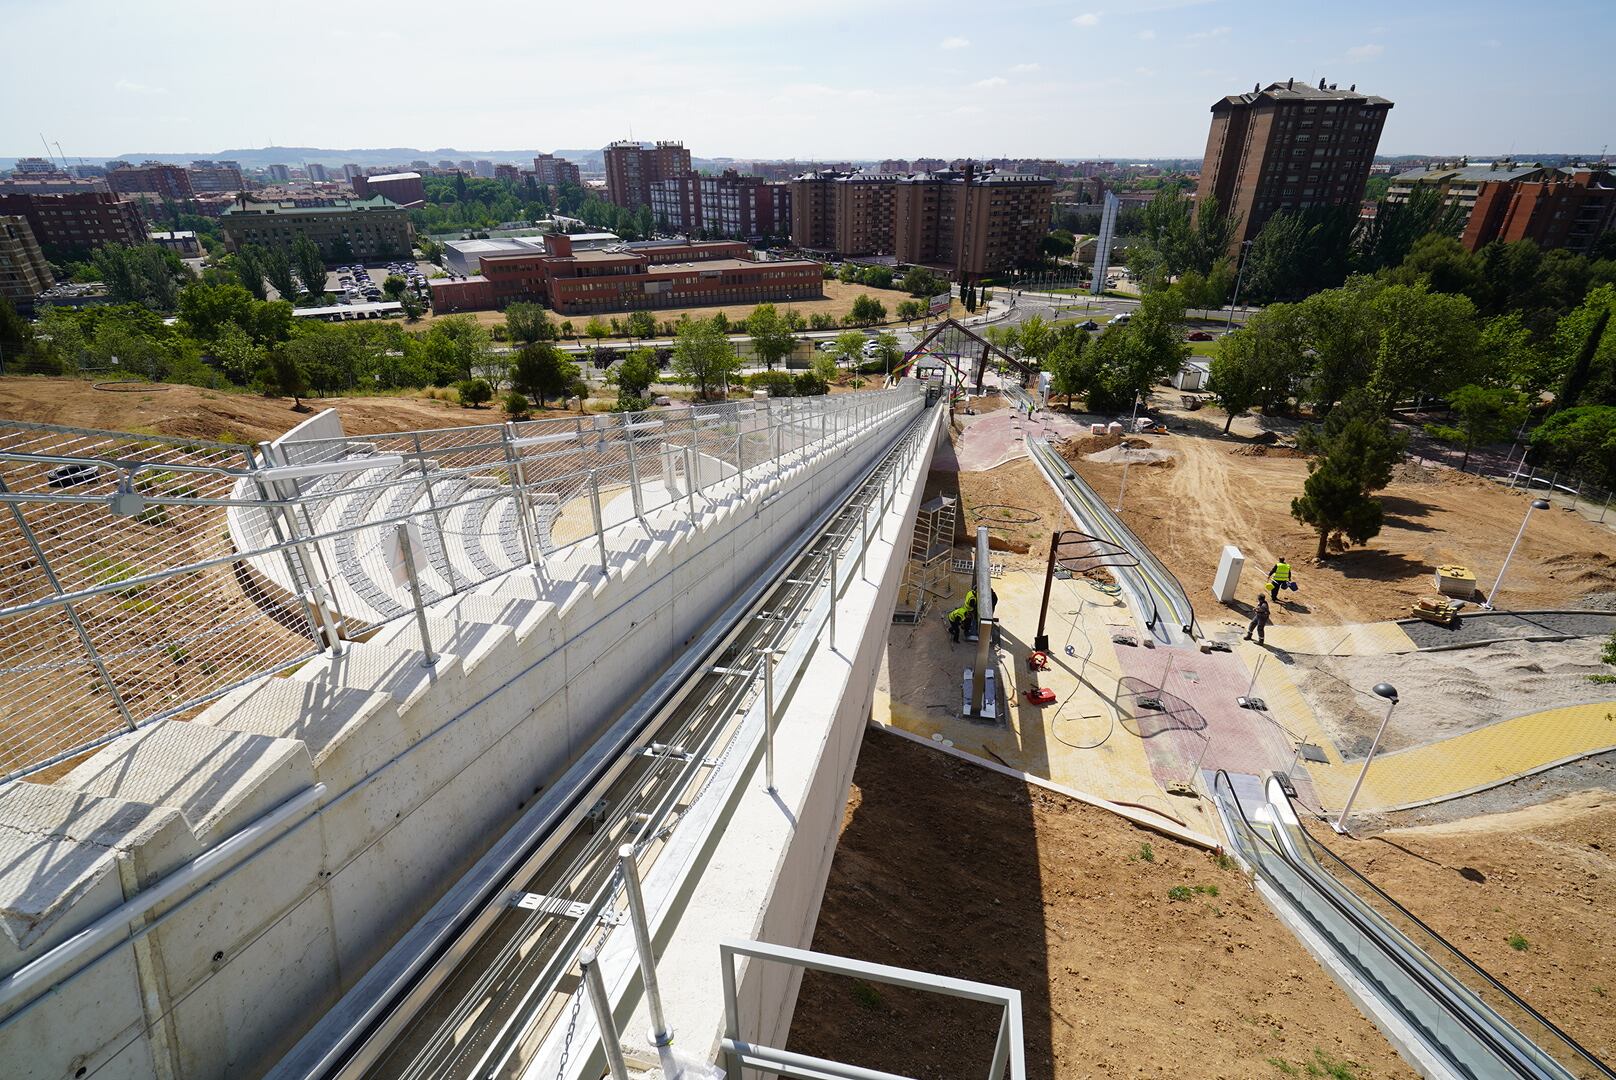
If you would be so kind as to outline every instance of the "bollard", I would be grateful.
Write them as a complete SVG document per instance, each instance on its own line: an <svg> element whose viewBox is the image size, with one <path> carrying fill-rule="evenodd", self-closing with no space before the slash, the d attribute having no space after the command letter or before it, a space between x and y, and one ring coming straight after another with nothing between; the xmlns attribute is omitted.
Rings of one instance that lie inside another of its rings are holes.
<svg viewBox="0 0 1616 1080"><path fill-rule="evenodd" d="M586 949L578 956L587 990L593 1006L609 1071L613 1080L629 1080L629 1074L623 1057L620 1039L612 1013L603 980L598 967L598 957L594 949Z"/></svg>
<svg viewBox="0 0 1616 1080"><path fill-rule="evenodd" d="M624 845L619 848L619 866L628 899L630 919L633 926L637 954L652 1024L649 1037L653 1046L664 1047L673 1043L673 1032L666 1021L656 970L651 936L632 845Z"/></svg>
<svg viewBox="0 0 1616 1080"><path fill-rule="evenodd" d="M766 650L762 662L763 671L764 693L765 750L766 790L772 794L776 792L774 738L775 714L773 676L773 658Z"/></svg>
<svg viewBox="0 0 1616 1080"><path fill-rule="evenodd" d="M435 664L436 658L431 646L428 627L413 549L407 522L400 522L396 528L396 535L413 600L423 655L422 666L431 666Z"/></svg>
<svg viewBox="0 0 1616 1080"><path fill-rule="evenodd" d="M623 432L626 442L626 452L634 516L643 523L644 519L643 500L635 450L635 442L632 423L625 421L623 425Z"/></svg>

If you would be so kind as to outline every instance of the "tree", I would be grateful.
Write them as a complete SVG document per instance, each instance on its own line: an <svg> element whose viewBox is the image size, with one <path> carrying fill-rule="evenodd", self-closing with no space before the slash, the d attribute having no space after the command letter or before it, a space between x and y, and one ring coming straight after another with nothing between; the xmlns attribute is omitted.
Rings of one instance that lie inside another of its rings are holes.
<svg viewBox="0 0 1616 1080"><path fill-rule="evenodd" d="M625 319L624 330L632 338L645 338L655 336L656 330L655 318L649 311L639 310L630 313Z"/></svg>
<svg viewBox="0 0 1616 1080"><path fill-rule="evenodd" d="M1465 211L1456 203L1448 203L1445 193L1427 185L1416 185L1406 198L1396 202L1384 199L1378 204L1374 215L1362 222L1354 238L1354 262L1360 270L1371 272L1403 263L1421 237L1431 233L1457 237L1463 225Z"/></svg>
<svg viewBox="0 0 1616 1080"><path fill-rule="evenodd" d="M1610 348L1603 348L1612 314L1616 309L1616 287L1603 286L1590 292L1582 304L1560 320L1554 335L1554 345L1565 373L1555 395L1554 409L1571 408L1581 404L1616 405L1616 336L1611 336Z"/></svg>
<svg viewBox="0 0 1616 1080"><path fill-rule="evenodd" d="M178 300L180 318L187 331L200 341L212 341L228 323L243 327L251 325L254 300L246 288L236 284L211 285L201 282L193 282L181 291Z"/></svg>
<svg viewBox="0 0 1616 1080"><path fill-rule="evenodd" d="M584 329L584 334L595 342L594 350L598 354L601 340L610 335L611 331L609 325L597 316L592 316L587 322Z"/></svg>
<svg viewBox="0 0 1616 1080"><path fill-rule="evenodd" d="M299 234L294 240L291 254L291 258L298 277L302 282L305 289L314 300L319 300L325 293L326 276L325 261L318 248L306 234Z"/></svg>
<svg viewBox="0 0 1616 1080"><path fill-rule="evenodd" d="M493 398L493 390L487 381L481 378L471 378L460 382L457 387L458 396L462 407L479 408Z"/></svg>
<svg viewBox="0 0 1616 1080"><path fill-rule="evenodd" d="M1055 329L1051 324L1038 315L1033 315L1019 325L1019 356L1041 363L1056 340Z"/></svg>
<svg viewBox="0 0 1616 1080"><path fill-rule="evenodd" d="M907 271L901 281L900 288L917 298L928 298L948 291L949 287L946 279L936 272L924 267L914 266Z"/></svg>
<svg viewBox="0 0 1616 1080"><path fill-rule="evenodd" d="M1527 415L1527 402L1523 395L1511 389L1500 387L1485 387L1469 384L1456 389L1448 396L1449 405L1457 420L1456 425L1425 425L1426 433L1436 439L1461 445L1464 451L1460 469L1465 471L1473 447L1506 439L1521 427Z"/></svg>
<svg viewBox="0 0 1616 1080"><path fill-rule="evenodd" d="M1330 547L1343 548L1349 543L1364 545L1380 531L1383 519L1381 503L1370 494L1389 483L1392 467L1402 457L1408 438L1393 431L1383 413L1367 395L1355 394L1330 415L1324 428L1305 433L1298 443L1312 456L1302 495L1292 500L1291 515L1318 530L1317 558L1325 558Z"/></svg>
<svg viewBox="0 0 1616 1080"><path fill-rule="evenodd" d="M226 377L238 385L247 383L261 370L267 357L265 349L259 345L235 322L227 322L213 339L211 350L214 360Z"/></svg>
<svg viewBox="0 0 1616 1080"><path fill-rule="evenodd" d="M694 319L681 322L676 336L673 359L673 372L683 381L695 385L698 398L706 399L736 379L740 369L740 361L728 339L712 320Z"/></svg>
<svg viewBox="0 0 1616 1080"><path fill-rule="evenodd" d="M814 330L824 330L833 329L835 325L835 320L830 314L823 312L816 312L811 315L809 322L810 328Z"/></svg>
<svg viewBox="0 0 1616 1080"><path fill-rule="evenodd" d="M1433 292L1459 294L1469 297L1473 303L1481 304L1489 297L1484 264L1480 257L1464 248L1454 236L1432 232L1418 238L1401 264L1387 273L1387 280L1395 283L1412 284L1424 283Z"/></svg>
<svg viewBox="0 0 1616 1080"><path fill-rule="evenodd" d="M513 421L527 420L531 415L531 409L528 399L518 391L511 391L506 394L502 401L503 410L508 418Z"/></svg>
<svg viewBox="0 0 1616 1080"><path fill-rule="evenodd" d="M609 380L618 386L620 400L631 400L637 402L646 396L646 392L660 373L654 350L648 347L641 347L629 351L626 357L618 363L609 376Z"/></svg>
<svg viewBox="0 0 1616 1080"><path fill-rule="evenodd" d="M1534 343L1532 333L1518 313L1510 312L1487 320L1482 325L1478 338L1477 351L1486 366L1478 370L1477 375L1482 385L1507 386L1521 391L1534 401L1553 383L1552 366L1548 352Z"/></svg>
<svg viewBox="0 0 1616 1080"><path fill-rule="evenodd" d="M425 314L426 306L424 302L413 295L405 294L400 301L402 310L407 322L415 323Z"/></svg>
<svg viewBox="0 0 1616 1080"><path fill-rule="evenodd" d="M578 367L551 342L540 341L524 345L518 351L512 377L514 389L530 397L536 397L543 408L551 398L564 396L578 376Z"/></svg>
<svg viewBox="0 0 1616 1080"><path fill-rule="evenodd" d="M241 284L251 293L254 298L261 301L267 299L267 291L265 287L265 273L262 255L262 249L252 245L248 245L240 250L232 259L232 266Z"/></svg>
<svg viewBox="0 0 1616 1080"><path fill-rule="evenodd" d="M763 360L767 369L772 370L775 364L791 354L796 345L796 338L773 304L766 303L756 306L746 320L745 329L751 336L753 353Z"/></svg>
<svg viewBox="0 0 1616 1080"><path fill-rule="evenodd" d="M1424 284L1414 286L1392 285L1382 289L1371 305L1380 333L1369 383L1387 411L1411 392L1427 395L1441 395L1471 380L1477 367L1476 346L1478 332L1473 303L1466 297L1431 292Z"/></svg>
<svg viewBox="0 0 1616 1080"><path fill-rule="evenodd" d="M308 391L307 381L292 349L288 346L275 350L271 355L270 377L266 382L266 391L272 391L284 396L294 397L294 410L301 412L304 408L301 399Z"/></svg>
<svg viewBox="0 0 1616 1080"><path fill-rule="evenodd" d="M867 338L861 331L849 330L838 335L833 343L835 347L831 352L836 361L850 368L856 368L863 358L863 351Z"/></svg>
<svg viewBox="0 0 1616 1080"><path fill-rule="evenodd" d="M488 363L490 356L488 330L482 326L471 315L453 315L437 319L424 336L422 342L428 366L443 386L449 382L475 378Z"/></svg>
<svg viewBox="0 0 1616 1080"><path fill-rule="evenodd" d="M861 293L855 300L846 321L856 325L870 325L884 321L886 316L885 306L869 295Z"/></svg>
<svg viewBox="0 0 1616 1080"><path fill-rule="evenodd" d="M299 295L298 281L291 262L285 251L279 248L271 248L263 250L260 261L265 278L278 294L281 299L295 304Z"/></svg>
<svg viewBox="0 0 1616 1080"><path fill-rule="evenodd" d="M1211 362L1209 391L1228 414L1224 430L1227 435L1237 414L1259 405L1268 414L1283 408L1311 366L1307 355L1306 324L1299 305L1272 304L1252 317L1245 326L1222 339Z"/></svg>
<svg viewBox="0 0 1616 1080"><path fill-rule="evenodd" d="M897 336L890 332L884 332L876 336L876 358L883 364L883 374L890 376L894 365L902 358L903 351Z"/></svg>
<svg viewBox="0 0 1616 1080"><path fill-rule="evenodd" d="M838 279L845 284L855 284L859 282L862 272L859 266L851 262L844 262L838 272Z"/></svg>
<svg viewBox="0 0 1616 1080"><path fill-rule="evenodd" d="M528 302L517 302L509 305L505 310L507 333L512 341L522 344L551 340L555 337L555 331L546 309L539 304Z"/></svg>
<svg viewBox="0 0 1616 1080"><path fill-rule="evenodd" d="M398 274L389 274L384 280L382 287L383 294L393 301L400 300L408 286L406 279Z"/></svg>
<svg viewBox="0 0 1616 1080"><path fill-rule="evenodd" d="M1055 260L1063 258L1069 258L1075 250L1075 237L1072 232L1062 229L1056 229L1047 234L1040 243L1040 252L1046 259Z"/></svg>
<svg viewBox="0 0 1616 1080"><path fill-rule="evenodd" d="M828 392L829 384L835 380L839 373L836 361L832 355L822 352L816 352L811 362L809 373L827 388L816 392L821 393Z"/></svg>
<svg viewBox="0 0 1616 1080"><path fill-rule="evenodd" d="M1090 339L1088 333L1072 328L1062 328L1044 361L1044 370L1051 375L1050 394L1065 395L1070 408L1074 396L1087 395L1093 379L1093 370L1087 356Z"/></svg>
<svg viewBox="0 0 1616 1080"><path fill-rule="evenodd" d="M156 244L145 244L136 246L106 245L96 250L91 257L92 272L105 284L112 299L120 303L137 303L159 311L173 311L177 306L181 286L192 280L193 275L176 254Z"/></svg>
<svg viewBox="0 0 1616 1080"><path fill-rule="evenodd" d="M926 309L918 300L903 300L896 305L896 316L907 324L925 315Z"/></svg>
<svg viewBox="0 0 1616 1080"><path fill-rule="evenodd" d="M893 286L893 273L890 268L883 266L870 266L863 269L861 276L861 283L869 287L887 289Z"/></svg>
<svg viewBox="0 0 1616 1080"><path fill-rule="evenodd" d="M1378 345L1378 334L1374 302L1383 286L1370 277L1361 276L1349 279L1343 287L1313 294L1299 304L1309 346L1314 355L1311 385L1304 391L1309 402L1327 411L1345 396L1350 389L1367 384Z"/></svg>
<svg viewBox="0 0 1616 1080"><path fill-rule="evenodd" d="M1530 436L1534 463L1568 472L1589 483L1609 489L1616 488L1616 406L1596 406L1575 407L1554 412Z"/></svg>

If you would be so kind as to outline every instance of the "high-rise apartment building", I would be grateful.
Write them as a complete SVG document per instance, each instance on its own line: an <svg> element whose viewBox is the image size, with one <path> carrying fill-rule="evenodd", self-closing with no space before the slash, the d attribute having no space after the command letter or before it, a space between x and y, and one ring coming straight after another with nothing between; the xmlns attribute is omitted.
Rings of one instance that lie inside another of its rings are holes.
<svg viewBox="0 0 1616 1080"><path fill-rule="evenodd" d="M941 170L905 175L874 173L810 173L792 182L792 239L798 246L852 256L892 254L901 262L937 266L962 277L980 276L1035 259L1049 224L1055 182L1042 176L982 171L968 161L962 170Z"/></svg>
<svg viewBox="0 0 1616 1080"><path fill-rule="evenodd" d="M742 238L783 235L790 230L790 190L787 185L766 183L761 177L740 175L736 170L727 170L719 176L705 176L692 172L677 177L654 181L651 186L651 208L653 219L659 228L690 233L700 231L717 237Z"/></svg>
<svg viewBox="0 0 1616 1080"><path fill-rule="evenodd" d="M220 215L227 246L233 253L248 245L290 250L299 234L308 236L328 258L337 258L343 241L354 256L391 258L409 254L413 240L408 210L379 196L368 199L335 199L318 206L299 205L293 201L271 202L238 202Z"/></svg>
<svg viewBox="0 0 1616 1080"><path fill-rule="evenodd" d="M310 181L323 183L329 181L329 173L327 169L323 164L317 162L315 163L306 163L305 168L305 173Z"/></svg>
<svg viewBox="0 0 1616 1080"><path fill-rule="evenodd" d="M16 175L25 176L32 174L37 175L53 175L60 171L54 162L36 157L24 157L17 160L13 170Z"/></svg>
<svg viewBox="0 0 1616 1080"><path fill-rule="evenodd" d="M691 172L691 156L681 142L661 141L649 146L629 140L611 143L604 151L607 198L613 204L631 209L651 205L651 184L656 181L676 178Z"/></svg>
<svg viewBox="0 0 1616 1080"><path fill-rule="evenodd" d="M137 245L145 242L146 228L138 203L110 192L93 192L62 194L33 194L0 192L0 215L18 215L26 218L36 241L52 257L80 256L108 244Z"/></svg>
<svg viewBox="0 0 1616 1080"><path fill-rule="evenodd" d="M291 177L289 167L283 164L272 164L266 167L266 173L271 181L278 184L285 184L289 182Z"/></svg>
<svg viewBox="0 0 1616 1080"><path fill-rule="evenodd" d="M230 161L196 160L191 162L186 171L193 191L198 194L210 193L235 193L245 188L239 162Z"/></svg>
<svg viewBox="0 0 1616 1080"><path fill-rule="evenodd" d="M1362 201L1365 184L1392 101L1356 91L1355 84L1344 91L1322 80L1317 86L1299 84L1294 79L1223 98L1211 107L1213 115L1197 193L1198 208L1215 196L1220 207L1238 219L1230 253L1257 234L1275 212L1334 206L1356 206Z"/></svg>
<svg viewBox="0 0 1616 1080"><path fill-rule="evenodd" d="M535 182L541 185L552 186L567 184L574 186L582 186L580 171L577 165L565 159L547 153L536 156L533 160Z"/></svg>
<svg viewBox="0 0 1616 1080"><path fill-rule="evenodd" d="M26 219L19 215L0 216L0 295L9 300L16 309L23 311L31 310L34 298L55 283L48 262Z"/></svg>
<svg viewBox="0 0 1616 1080"><path fill-rule="evenodd" d="M342 170L344 179L350 182L356 177L364 175L364 171L362 167L354 163L346 163L342 166Z"/></svg>
<svg viewBox="0 0 1616 1080"><path fill-rule="evenodd" d="M474 163L474 170L477 176L481 178L493 178L495 175L495 163L490 159L477 159Z"/></svg>
<svg viewBox="0 0 1616 1080"><path fill-rule="evenodd" d="M106 178L111 191L118 194L153 194L164 201L179 201L191 198L194 193L188 172L183 167L148 161L137 167L125 167L110 171Z"/></svg>

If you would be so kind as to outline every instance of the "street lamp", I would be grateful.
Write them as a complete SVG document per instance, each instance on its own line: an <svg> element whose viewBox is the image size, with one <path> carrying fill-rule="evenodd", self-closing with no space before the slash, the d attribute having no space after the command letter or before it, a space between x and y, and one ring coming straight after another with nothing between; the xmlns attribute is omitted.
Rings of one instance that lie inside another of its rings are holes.
<svg viewBox="0 0 1616 1080"><path fill-rule="evenodd" d="M1387 711L1371 744L1362 769L1356 780L1343 808L1332 828L1338 833L1345 832L1344 823L1364 780L1382 737L1388 725L1398 700L1398 692L1391 684L1382 682L1373 686L1373 693L1388 701Z"/></svg>
<svg viewBox="0 0 1616 1080"><path fill-rule="evenodd" d="M1241 243L1241 253L1237 270L1237 279L1226 323L1226 333L1232 330L1232 321L1235 309L1238 304L1238 299L1241 282L1243 278L1243 270L1249 249L1255 241L1247 240Z"/></svg>
<svg viewBox="0 0 1616 1080"><path fill-rule="evenodd" d="M1126 453L1126 443L1127 439L1137 425L1138 410L1141 402L1141 394L1136 391L1131 419L1128 430L1124 432L1122 445L1124 452L1124 469L1119 487L1118 500L1114 511L1121 513L1123 500L1130 461Z"/></svg>
<svg viewBox="0 0 1616 1080"><path fill-rule="evenodd" d="M1499 590L1504 574L1515 551L1522 537L1533 510L1548 510L1551 505L1547 499L1539 498L1533 500L1528 507L1520 528L1507 554L1494 586L1481 606L1485 610L1493 610L1494 602Z"/></svg>

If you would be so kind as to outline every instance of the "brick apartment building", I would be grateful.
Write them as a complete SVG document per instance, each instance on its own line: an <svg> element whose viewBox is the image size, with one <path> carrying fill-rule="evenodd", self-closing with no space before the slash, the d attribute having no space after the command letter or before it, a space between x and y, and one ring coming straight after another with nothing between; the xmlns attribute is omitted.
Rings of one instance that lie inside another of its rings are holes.
<svg viewBox="0 0 1616 1080"><path fill-rule="evenodd" d="M408 208L425 204L426 196L422 177L418 172L355 176L350 180L355 196L361 199L368 199L380 196L395 204Z"/></svg>
<svg viewBox="0 0 1616 1080"><path fill-rule="evenodd" d="M581 187L582 183L579 167L568 160L551 154L540 154L533 159L534 180L538 184L548 186L557 186L564 184Z"/></svg>
<svg viewBox="0 0 1616 1080"><path fill-rule="evenodd" d="M690 155L680 142L660 141L650 146L630 141L619 141L611 144L604 151L607 199L613 204L630 209L651 205L651 185L656 181L680 177L692 172Z"/></svg>
<svg viewBox="0 0 1616 1080"><path fill-rule="evenodd" d="M1275 211L1297 211L1317 206L1359 206L1392 101L1356 91L1355 85L1343 91L1321 80L1317 87L1298 84L1294 79L1221 99L1210 108L1213 115L1197 192L1198 206L1214 195L1222 208L1239 218L1230 253L1257 234Z"/></svg>
<svg viewBox="0 0 1616 1080"><path fill-rule="evenodd" d="M299 234L308 236L328 258L333 258L338 241L344 239L355 258L408 256L414 239L407 210L381 196L367 199L327 199L323 205L299 205L293 201L253 202L242 199L220 215L227 248L234 253L247 245L290 250Z"/></svg>
<svg viewBox="0 0 1616 1080"><path fill-rule="evenodd" d="M184 167L148 161L139 166L128 166L109 170L106 180L111 192L119 194L152 194L164 201L178 201L189 199L194 193L189 174Z"/></svg>
<svg viewBox="0 0 1616 1080"><path fill-rule="evenodd" d="M1481 183L1460 242L1472 252L1495 240L1506 242L1529 239L1542 248L1560 248L1587 255L1601 236L1616 228L1616 177L1603 170L1578 170L1573 173L1529 181L1492 180Z"/></svg>
<svg viewBox="0 0 1616 1080"><path fill-rule="evenodd" d="M234 161L195 160L191 162L186 170L192 190L197 194L234 193L244 190L245 186L239 163Z"/></svg>
<svg viewBox="0 0 1616 1080"><path fill-rule="evenodd" d="M108 244L138 245L146 241L146 226L137 202L109 192L31 194L0 191L0 214L25 217L37 242L47 255L58 257L80 255Z"/></svg>
<svg viewBox="0 0 1616 1080"><path fill-rule="evenodd" d="M744 242L655 242L629 243L607 250L574 250L565 234L546 238L547 252L483 256L480 276L429 282L434 310L439 313L504 307L515 301L536 301L567 315L727 304L749 304L822 298L822 264L808 261L754 261Z"/></svg>
<svg viewBox="0 0 1616 1080"><path fill-rule="evenodd" d="M0 216L0 295L10 301L17 310L25 312L32 310L34 298L54 284L54 278L44 254L26 218L16 215Z"/></svg>
<svg viewBox="0 0 1616 1080"><path fill-rule="evenodd" d="M964 277L990 274L1038 257L1040 241L1047 234L1055 185L1053 181L1036 175L981 172L968 161L963 170L941 170L911 174L815 172L792 182L792 239L799 247L836 252L844 256L893 255L901 262L935 266Z"/></svg>
<svg viewBox="0 0 1616 1080"><path fill-rule="evenodd" d="M731 169L716 177L692 173L653 182L651 186L651 207L653 219L662 229L690 232L702 231L715 236L738 238L786 235L790 229L790 188L783 184L771 184L756 176L744 176Z"/></svg>

